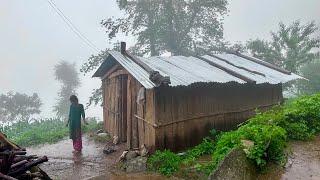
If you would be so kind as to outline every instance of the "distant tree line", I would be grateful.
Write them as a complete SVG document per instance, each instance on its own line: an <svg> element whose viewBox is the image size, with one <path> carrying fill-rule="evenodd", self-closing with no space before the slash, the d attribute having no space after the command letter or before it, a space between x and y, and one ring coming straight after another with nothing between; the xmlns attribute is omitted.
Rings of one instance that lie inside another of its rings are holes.
<svg viewBox="0 0 320 180"><path fill-rule="evenodd" d="M136 41L133 47L130 48L131 53L142 56L154 56L159 55L165 52L170 52L174 55L200 55L210 52L221 52L227 50L234 50L245 52L291 71L302 75L309 79L309 82L302 82L291 86L299 93L310 93L319 91L319 73L315 68L320 66L319 49L320 40L317 36L319 30L314 21L303 25L298 20L289 25L282 23L279 24L279 30L275 32L271 32L272 40L267 40L257 39L242 43L233 44L225 40L223 36L223 21L224 17L228 12L228 0L157 0L153 1L147 0L116 0L119 9L125 14L121 17L116 18L112 17L102 20L101 24L106 30L107 35L110 41L116 40L119 35L129 35L135 37ZM119 45L115 43L113 48L102 51L98 54L90 57L87 62L83 64L80 71L85 74L90 73L100 65L108 54L107 51L113 49L119 49ZM99 88L94 90L88 104L99 104L102 100L102 90Z"/></svg>
<svg viewBox="0 0 320 180"><path fill-rule="evenodd" d="M40 115L41 111L42 102L37 93L33 93L32 95L28 95L23 93L13 92L9 92L6 94L0 94L0 122L9 122L24 121L29 122L34 115ZM80 85L79 73L77 71L75 63L70 63L65 61L61 61L54 67L54 71L55 79L61 83L61 88L58 93L58 97L56 103L53 108L54 113L55 113L57 118L66 119L68 115L70 102L69 103L69 98L72 94L76 94L76 90Z"/></svg>
<svg viewBox="0 0 320 180"><path fill-rule="evenodd" d="M30 120L34 114L35 115L40 114L40 108L42 104L42 103L37 93L34 93L31 95L24 94L16 92L9 92L6 94L0 94L0 121L3 122L25 121L30 121Z"/></svg>

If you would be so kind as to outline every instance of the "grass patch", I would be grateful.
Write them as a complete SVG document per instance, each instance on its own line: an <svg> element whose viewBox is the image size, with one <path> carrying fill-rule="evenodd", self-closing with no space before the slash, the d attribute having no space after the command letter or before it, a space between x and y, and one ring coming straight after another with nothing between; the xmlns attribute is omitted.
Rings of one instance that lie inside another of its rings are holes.
<svg viewBox="0 0 320 180"><path fill-rule="evenodd" d="M110 142L112 139L111 135L109 133L105 133L103 130L101 133L97 134L98 129L99 130L102 130L103 128L103 122L100 122L96 125L99 127L95 128L95 131L92 131L88 133L90 139L94 141L99 143L103 143Z"/></svg>
<svg viewBox="0 0 320 180"><path fill-rule="evenodd" d="M59 141L64 138L66 138L69 134L69 130L66 126L65 122L58 119L40 119L29 123L24 121L20 121L12 124L8 126L0 126L0 131L4 133L14 142L22 146L29 146L42 144L47 143L51 144ZM91 120L88 125L83 127L83 131L84 133L96 130L100 128L99 124L96 120Z"/></svg>
<svg viewBox="0 0 320 180"><path fill-rule="evenodd" d="M316 94L314 95L301 97L291 100L282 106L278 106L264 113L258 112L256 116L250 119L245 123L240 126L237 130L226 132L220 134L213 130L210 133L214 135L204 139L202 143L195 147L190 149L181 157L167 150L163 152L158 151L149 158L148 164L153 170L166 175L171 175L180 170L181 167L187 164L194 167L202 173L209 175L225 157L231 150L238 147L246 148L248 147L243 147L242 140L248 140L253 142L253 146L246 150L247 158L253 161L258 170L264 170L268 163L274 163L281 164L286 162L286 157L284 152L286 147L286 143L290 140L307 140L313 137L320 132L320 94ZM205 154L212 154L212 161L204 164L196 163L196 159ZM163 170L163 166L169 171ZM163 157L167 158L165 161Z"/></svg>
<svg viewBox="0 0 320 180"><path fill-rule="evenodd" d="M100 136L96 134L92 134L94 133L90 134L90 136L95 142L104 143L105 143L111 140L111 136L108 134L104 136Z"/></svg>
<svg viewBox="0 0 320 180"><path fill-rule="evenodd" d="M164 175L170 175L178 170L180 164L182 159L181 158L181 157L174 153L168 150L163 150L165 151L156 151L155 154L148 159L148 163L150 164L149 169L152 170L159 172Z"/></svg>

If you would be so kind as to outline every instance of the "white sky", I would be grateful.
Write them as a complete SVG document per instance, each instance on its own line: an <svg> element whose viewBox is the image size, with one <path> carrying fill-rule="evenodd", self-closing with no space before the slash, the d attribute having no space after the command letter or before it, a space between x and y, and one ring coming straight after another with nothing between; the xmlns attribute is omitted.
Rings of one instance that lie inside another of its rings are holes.
<svg viewBox="0 0 320 180"><path fill-rule="evenodd" d="M53 66L61 60L66 60L70 62L76 62L79 69L81 64L87 60L90 55L94 52L83 43L65 24L53 9L49 5L47 0L0 0L0 93L5 93L11 90L31 94L36 91L42 99L44 104L42 108L44 117L53 116L51 112L60 85L54 80L53 73ZM245 41L250 39L261 38L268 39L270 36L268 32L276 30L280 21L288 24L295 20L300 19L303 23L315 20L320 27L320 0L231 0L229 7L230 13L225 19L225 38L230 42ZM80 30L84 34L100 49L104 49L108 46L108 39L100 25L101 20L111 16L118 16L120 13L115 3L116 0L55 0L57 5L72 21ZM100 87L100 79L94 79L81 75L82 79L82 87L78 90L80 101L85 105L91 93L91 89ZM96 116L101 117L101 107L91 107L86 113L90 116Z"/></svg>

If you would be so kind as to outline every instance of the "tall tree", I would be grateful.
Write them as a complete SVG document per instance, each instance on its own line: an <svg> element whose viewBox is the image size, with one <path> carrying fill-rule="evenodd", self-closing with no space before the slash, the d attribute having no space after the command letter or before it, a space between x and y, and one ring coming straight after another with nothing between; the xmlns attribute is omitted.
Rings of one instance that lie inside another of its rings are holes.
<svg viewBox="0 0 320 180"><path fill-rule="evenodd" d="M319 56L319 51L314 50L320 47L320 38L316 36L319 28L316 26L315 22L311 22L303 25L298 21L294 21L291 25L287 26L281 22L279 25L279 30L276 32L271 32L272 39L271 41L263 40L258 39L249 41L247 45L248 50L255 56L263 59L293 72L298 73L300 68L305 64L312 61Z"/></svg>
<svg viewBox="0 0 320 180"><path fill-rule="evenodd" d="M118 34L132 35L136 40L135 45L128 50L138 55L149 55L154 56L162 53L168 51L175 55L203 54L209 51L218 50L224 47L223 32L223 18L227 13L228 0L117 0L118 6L124 13L123 17L117 18L111 17L101 21L102 26L106 28L106 33L111 41L115 40ZM91 56L87 63L83 64L81 71L86 74L97 68L108 54L106 51L102 51L100 54ZM97 97L102 93L101 88L93 91L93 95L90 99L88 105L93 103L97 104L101 101L101 97Z"/></svg>
<svg viewBox="0 0 320 180"><path fill-rule="evenodd" d="M106 27L106 31L110 39L113 39L119 33L130 34L137 37L137 42L133 49L140 50L140 54L158 55L162 51L169 51L177 55L182 54L186 54L197 51L210 51L219 47L223 44L223 28L222 23L223 17L227 12L227 0L142 0L122 1L117 0L120 9L124 11L124 17L118 18L109 18L102 21L102 25Z"/></svg>
<svg viewBox="0 0 320 180"><path fill-rule="evenodd" d="M61 88L59 92L58 93L58 98L53 110L59 118L65 118L68 116L69 106L70 105L69 98L71 95L76 94L76 90L80 85L79 73L77 72L75 63L70 63L66 61L62 61L55 65L54 70L55 79L61 83Z"/></svg>
<svg viewBox="0 0 320 180"><path fill-rule="evenodd" d="M41 113L40 108L42 104L40 99L37 93L34 93L34 94L30 96L26 94L17 93L9 92L9 93L0 95L0 121L4 122L11 121L29 121L32 116Z"/></svg>
<svg viewBox="0 0 320 180"><path fill-rule="evenodd" d="M320 92L320 59L317 59L313 61L302 66L301 71L302 76L308 79L308 81L303 80L298 83L298 87L301 94L309 94L316 93Z"/></svg>

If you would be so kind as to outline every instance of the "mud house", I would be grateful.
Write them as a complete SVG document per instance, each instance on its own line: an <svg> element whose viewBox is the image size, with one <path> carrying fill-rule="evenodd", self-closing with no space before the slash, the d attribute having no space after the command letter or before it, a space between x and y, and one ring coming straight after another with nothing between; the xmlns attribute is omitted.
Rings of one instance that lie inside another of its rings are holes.
<svg viewBox="0 0 320 180"><path fill-rule="evenodd" d="M127 142L128 148L136 149L144 145L152 150L165 148L175 150L180 150L197 144L208 134L210 129L214 128L220 130L230 130L253 115L256 109L265 109L280 103L283 99L282 92L282 84L302 77L258 59L235 52L185 57L186 56L154 57L146 58L134 56L125 51L125 43L122 43L121 52L110 51L108 56L98 69L93 76L101 78L103 91L103 116L106 130L114 136L118 136L120 141Z"/></svg>

